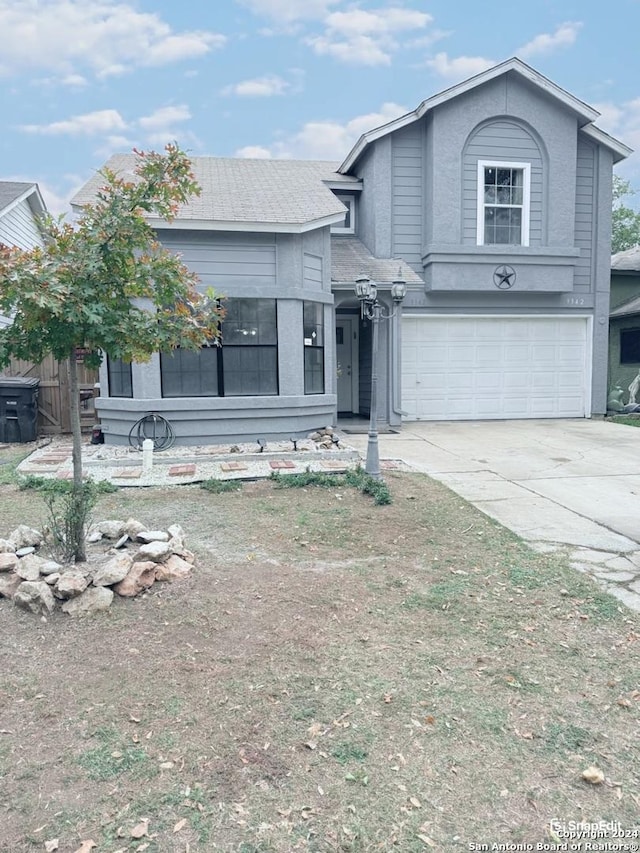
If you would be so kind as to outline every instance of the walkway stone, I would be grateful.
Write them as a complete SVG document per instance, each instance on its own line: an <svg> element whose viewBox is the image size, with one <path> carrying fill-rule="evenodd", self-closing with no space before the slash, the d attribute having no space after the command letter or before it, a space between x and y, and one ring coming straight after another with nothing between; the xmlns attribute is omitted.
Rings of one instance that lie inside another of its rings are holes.
<svg viewBox="0 0 640 853"><path fill-rule="evenodd" d="M196 471L196 466L194 463L184 464L169 466L168 474L170 477L187 476L191 476L195 475Z"/></svg>
<svg viewBox="0 0 640 853"><path fill-rule="evenodd" d="M286 460L273 460L269 463L271 468L275 470L286 469L291 469L295 468L295 464L293 462Z"/></svg>

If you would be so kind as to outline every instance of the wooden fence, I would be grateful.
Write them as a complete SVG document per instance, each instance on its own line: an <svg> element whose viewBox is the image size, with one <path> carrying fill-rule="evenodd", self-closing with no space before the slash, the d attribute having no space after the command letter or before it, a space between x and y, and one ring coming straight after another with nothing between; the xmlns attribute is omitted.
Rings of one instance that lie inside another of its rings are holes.
<svg viewBox="0 0 640 853"><path fill-rule="evenodd" d="M38 413L38 435L47 435L71 432L70 415L70 400L68 370L68 362L58 362L49 355L38 366L26 361L15 360L0 373L6 376L21 376L39 379ZM78 370L80 389L80 401L81 421L83 430L90 430L95 421L94 397L93 392L94 386L98 379L98 372L87 368L79 361Z"/></svg>

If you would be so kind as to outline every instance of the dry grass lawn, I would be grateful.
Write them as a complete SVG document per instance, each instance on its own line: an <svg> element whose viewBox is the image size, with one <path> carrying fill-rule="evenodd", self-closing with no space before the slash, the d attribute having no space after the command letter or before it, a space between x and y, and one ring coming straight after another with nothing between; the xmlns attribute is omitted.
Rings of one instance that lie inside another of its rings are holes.
<svg viewBox="0 0 640 853"><path fill-rule="evenodd" d="M553 556L539 555L443 487L420 475L389 474L393 505L379 507L356 491L342 487L283 490L268 482L248 484L239 492L215 494L196 488L125 490L100 498L100 518L136 517L154 527L182 523L199 568L188 582L157 586L140 600L118 600L110 615L76 621L59 613L45 623L0 600L0 852L45 851L45 841L57 840L60 853L132 851L155 853L335 851L453 851L484 843L552 842L550 821L616 821L631 831L640 813L640 619ZM45 512L38 493L17 490L5 465L0 536L20 522L41 523ZM605 782L592 786L580 776L590 764L601 768Z"/></svg>

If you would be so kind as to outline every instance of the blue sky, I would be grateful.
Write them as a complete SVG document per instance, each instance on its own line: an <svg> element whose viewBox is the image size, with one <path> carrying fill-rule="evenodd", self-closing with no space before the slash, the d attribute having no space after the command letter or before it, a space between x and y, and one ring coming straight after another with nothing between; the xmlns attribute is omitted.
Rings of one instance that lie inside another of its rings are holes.
<svg viewBox="0 0 640 853"><path fill-rule="evenodd" d="M74 0L0 0L0 105L2 117L0 179L38 181L51 210L65 211L68 198L112 153L137 147L156 148L175 139L193 155L343 159L361 133L413 108L423 99L514 54L602 113L598 125L640 151L640 0L620 0L615 6L595 0L535 0L529 4L503 0L355 0ZM640 191L640 152L617 169Z"/></svg>

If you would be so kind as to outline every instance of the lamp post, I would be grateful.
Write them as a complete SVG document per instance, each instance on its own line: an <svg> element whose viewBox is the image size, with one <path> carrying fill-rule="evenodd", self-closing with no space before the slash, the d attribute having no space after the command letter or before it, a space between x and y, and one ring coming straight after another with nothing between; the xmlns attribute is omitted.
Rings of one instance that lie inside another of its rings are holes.
<svg viewBox="0 0 640 853"><path fill-rule="evenodd" d="M385 311L377 296L377 285L365 274L361 274L355 281L355 291L361 307L361 318L370 320L372 324L372 350L371 383L370 418L365 471L371 476L377 479L381 478L379 458L377 420L377 370L379 334L379 325L381 320L389 320L396 316L398 309L406 295L406 286L399 269L397 279L392 283L391 295L395 308L391 311Z"/></svg>

